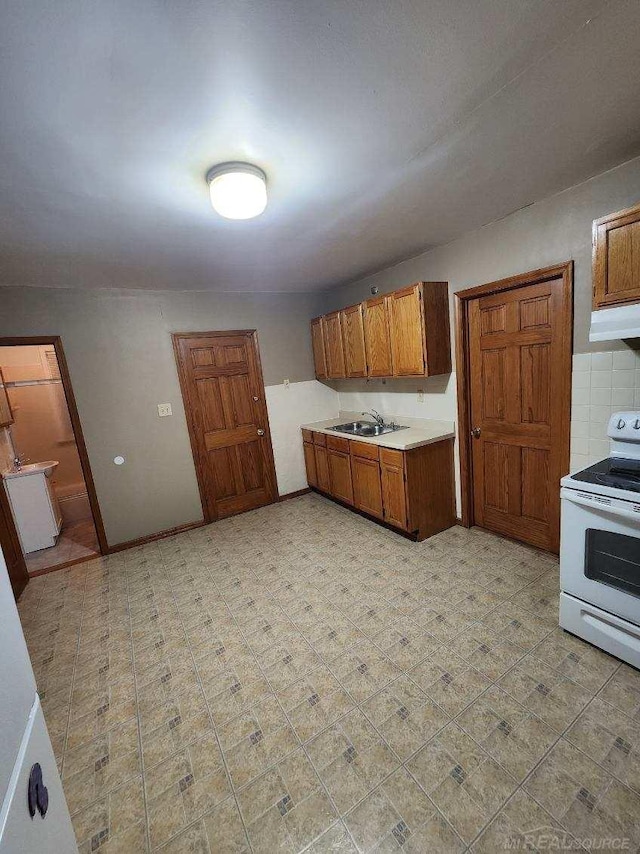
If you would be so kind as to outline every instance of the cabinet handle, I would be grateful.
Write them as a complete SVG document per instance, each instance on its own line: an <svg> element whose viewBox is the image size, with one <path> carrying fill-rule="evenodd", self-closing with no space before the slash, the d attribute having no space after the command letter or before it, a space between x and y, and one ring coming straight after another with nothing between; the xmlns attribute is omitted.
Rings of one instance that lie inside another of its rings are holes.
<svg viewBox="0 0 640 854"><path fill-rule="evenodd" d="M258 429L257 431L257 435L260 436L264 436L265 434L265 430L263 429Z"/></svg>
<svg viewBox="0 0 640 854"><path fill-rule="evenodd" d="M472 428L471 433L474 438L479 438L481 434L481 428L479 427L476 427Z"/></svg>

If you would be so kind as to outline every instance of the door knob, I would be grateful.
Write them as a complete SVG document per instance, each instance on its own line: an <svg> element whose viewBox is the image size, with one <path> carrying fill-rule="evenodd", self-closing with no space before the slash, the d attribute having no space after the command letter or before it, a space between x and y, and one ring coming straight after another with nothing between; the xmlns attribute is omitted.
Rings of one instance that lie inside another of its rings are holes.
<svg viewBox="0 0 640 854"><path fill-rule="evenodd" d="M258 429L257 432L258 436L264 436L265 434L265 430L263 429Z"/></svg>
<svg viewBox="0 0 640 854"><path fill-rule="evenodd" d="M479 427L476 427L472 428L471 433L474 438L479 438L481 434L481 428Z"/></svg>

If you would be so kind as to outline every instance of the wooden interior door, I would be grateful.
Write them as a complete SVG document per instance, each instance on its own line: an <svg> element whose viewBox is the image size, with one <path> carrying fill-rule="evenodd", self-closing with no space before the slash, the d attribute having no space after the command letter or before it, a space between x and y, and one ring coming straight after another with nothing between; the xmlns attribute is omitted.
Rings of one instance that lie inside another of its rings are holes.
<svg viewBox="0 0 640 854"><path fill-rule="evenodd" d="M390 377L393 373L389 324L389 311L388 307L389 297L381 296L370 299L365 303L364 314L364 326L366 350L366 358L369 376Z"/></svg>
<svg viewBox="0 0 640 854"><path fill-rule="evenodd" d="M559 546L559 481L568 469L568 437L571 359L571 310L565 305L563 277L468 300L468 329L473 505L476 524L544 549L557 551Z"/></svg>
<svg viewBox="0 0 640 854"><path fill-rule="evenodd" d="M418 284L392 292L389 298L389 315L391 346L394 376L413 376L425 374L424 329L422 295L422 286Z"/></svg>
<svg viewBox="0 0 640 854"><path fill-rule="evenodd" d="M209 522L274 502L278 496L262 374L255 330L245 331L179 334L173 336L182 390L205 518Z"/></svg>
<svg viewBox="0 0 640 854"><path fill-rule="evenodd" d="M315 374L317 379L327 379L327 373L323 324L323 317L318 317L310 322Z"/></svg>
<svg viewBox="0 0 640 854"><path fill-rule="evenodd" d="M17 600L29 581L29 577L21 546L7 496L5 490L4 485L0 480L0 545L2 549L14 595Z"/></svg>

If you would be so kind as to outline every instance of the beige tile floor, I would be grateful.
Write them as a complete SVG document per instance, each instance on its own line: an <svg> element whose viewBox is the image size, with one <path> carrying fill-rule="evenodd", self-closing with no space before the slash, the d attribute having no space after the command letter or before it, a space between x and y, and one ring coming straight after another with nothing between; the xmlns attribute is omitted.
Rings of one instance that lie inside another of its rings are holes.
<svg viewBox="0 0 640 854"><path fill-rule="evenodd" d="M99 549L95 526L92 520L84 520L64 525L55 546L29 553L25 557L28 572L32 573L39 570L51 568L64 563L83 558L87 559L99 553Z"/></svg>
<svg viewBox="0 0 640 854"><path fill-rule="evenodd" d="M506 847L601 846L636 851L640 845L640 673L557 629L558 568L556 559L476 529L455 528L416 545L317 496L307 496L31 581L19 606L81 852L241 852L500 851Z"/></svg>

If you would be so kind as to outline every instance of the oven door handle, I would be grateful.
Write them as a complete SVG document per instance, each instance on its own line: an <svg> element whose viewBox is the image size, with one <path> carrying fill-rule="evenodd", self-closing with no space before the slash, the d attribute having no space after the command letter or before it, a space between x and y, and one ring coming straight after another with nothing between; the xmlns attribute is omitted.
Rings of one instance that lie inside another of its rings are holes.
<svg viewBox="0 0 640 854"><path fill-rule="evenodd" d="M587 499L583 499L574 494L572 490L562 489L561 498L589 509L632 520L640 526L640 512L631 511L617 506L598 503Z"/></svg>

